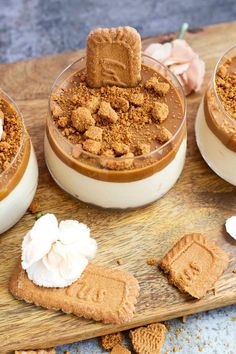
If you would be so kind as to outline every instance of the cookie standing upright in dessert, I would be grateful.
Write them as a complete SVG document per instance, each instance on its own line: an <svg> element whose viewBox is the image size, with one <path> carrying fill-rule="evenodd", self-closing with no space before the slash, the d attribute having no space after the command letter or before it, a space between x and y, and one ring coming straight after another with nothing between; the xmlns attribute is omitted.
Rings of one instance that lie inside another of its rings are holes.
<svg viewBox="0 0 236 354"><path fill-rule="evenodd" d="M79 60L70 66L55 82L50 97L50 114L47 120L45 143L45 156L48 167L53 177L63 189L85 202L108 208L127 208L145 205L163 196L174 184L180 175L185 161L186 141L186 109L185 100L181 86L173 74L164 66L147 56L141 57L141 44L140 37L136 30L129 27L94 30L88 37L87 57Z"/></svg>
<svg viewBox="0 0 236 354"><path fill-rule="evenodd" d="M128 27L119 27L117 28L112 28L98 29L90 33L87 39L87 82L90 87L100 87L109 85L113 85L121 87L134 87L141 81L141 39L139 34L134 28Z"/></svg>

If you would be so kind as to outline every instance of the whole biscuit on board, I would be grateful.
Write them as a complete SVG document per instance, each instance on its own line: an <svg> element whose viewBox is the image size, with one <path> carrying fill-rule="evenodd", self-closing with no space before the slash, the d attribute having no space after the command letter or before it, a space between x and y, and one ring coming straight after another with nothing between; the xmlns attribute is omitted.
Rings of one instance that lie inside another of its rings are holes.
<svg viewBox="0 0 236 354"><path fill-rule="evenodd" d="M135 353L140 354L159 354L161 353L161 349L165 339L166 328L164 324L159 323L155 323L150 325L146 327L140 327L130 332L129 334Z"/></svg>
<svg viewBox="0 0 236 354"><path fill-rule="evenodd" d="M160 262L160 267L168 276L169 282L175 285L181 291L187 293L196 298L200 299L205 295L207 291L211 289L217 280L228 267L228 255L213 242L208 240L203 234L197 233L191 233L193 234L188 234L181 238Z"/></svg>
<svg viewBox="0 0 236 354"><path fill-rule="evenodd" d="M139 287L137 279L129 274L118 270L90 264L86 268L79 279L66 288L49 288L37 286L28 278L27 274L22 268L19 262L10 281L9 290L15 298L49 309L60 310L66 313L71 313L77 316L104 322L105 323L114 323L119 324L130 321L133 316L135 310L135 306L139 292Z"/></svg>
<svg viewBox="0 0 236 354"><path fill-rule="evenodd" d="M93 31L88 35L87 42L87 82L90 87L100 87L109 85L113 85L123 87L134 87L141 81L141 39L139 34L134 28L128 27L118 27L116 28L99 28Z"/></svg>

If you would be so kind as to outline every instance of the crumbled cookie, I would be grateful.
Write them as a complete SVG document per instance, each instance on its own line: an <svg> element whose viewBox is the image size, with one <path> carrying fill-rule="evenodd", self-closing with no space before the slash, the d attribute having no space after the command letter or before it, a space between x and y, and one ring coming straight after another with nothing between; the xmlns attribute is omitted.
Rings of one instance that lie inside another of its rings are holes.
<svg viewBox="0 0 236 354"><path fill-rule="evenodd" d="M101 344L102 348L106 350L110 350L118 344L121 344L123 340L123 336L121 332L119 332L117 333L105 335L101 337Z"/></svg>
<svg viewBox="0 0 236 354"><path fill-rule="evenodd" d="M53 108L52 112L54 117L58 117L57 118L63 115L63 111L59 105L57 103Z"/></svg>
<svg viewBox="0 0 236 354"><path fill-rule="evenodd" d="M3 120L4 120L4 113L1 109L0 111L0 119Z"/></svg>
<svg viewBox="0 0 236 354"><path fill-rule="evenodd" d="M94 113L98 111L100 104L100 98L95 96L92 97L86 102L84 106L88 109L89 109L91 113Z"/></svg>
<svg viewBox="0 0 236 354"><path fill-rule="evenodd" d="M135 93L131 95L129 99L129 102L134 105L137 106L142 106L144 102L144 95L141 93L139 93L135 94Z"/></svg>
<svg viewBox="0 0 236 354"><path fill-rule="evenodd" d="M138 143L135 150L137 154L137 155L141 155L150 153L151 149L150 144L143 143L139 143L139 145Z"/></svg>
<svg viewBox="0 0 236 354"><path fill-rule="evenodd" d="M91 113L87 108L83 107L80 107L72 111L72 113L71 118L73 127L77 129L79 132L83 132L89 128L90 126L94 126L95 125L95 121L91 114Z"/></svg>
<svg viewBox="0 0 236 354"><path fill-rule="evenodd" d="M160 82L158 78L154 76L148 80L146 81L145 86L147 89L151 89L155 91L155 92L161 96L162 96L166 95L170 88L170 87L169 83L164 82Z"/></svg>
<svg viewBox="0 0 236 354"><path fill-rule="evenodd" d="M169 109L167 105L165 103L155 102L152 111L152 117L155 123L160 123L164 122L167 118L169 113Z"/></svg>
<svg viewBox="0 0 236 354"><path fill-rule="evenodd" d="M59 117L58 122L59 127L65 128L66 127L68 122L68 118L65 116L61 116L63 117Z"/></svg>
<svg viewBox="0 0 236 354"><path fill-rule="evenodd" d="M115 110L112 108L110 103L108 102L102 101L99 109L98 114L101 118L109 123L114 123L118 120L118 116Z"/></svg>
<svg viewBox="0 0 236 354"><path fill-rule="evenodd" d="M131 168L133 164L134 158L134 154L132 153L128 153L124 155L123 156L111 159L111 158L103 154L101 157L100 162L102 166L108 169L115 170L123 170Z"/></svg>
<svg viewBox="0 0 236 354"><path fill-rule="evenodd" d="M84 134L84 135L86 138L98 141L102 141L102 136L103 132L102 128L96 127L97 126L92 126L90 127L89 127L87 131Z"/></svg>
<svg viewBox="0 0 236 354"><path fill-rule="evenodd" d="M149 121L148 114L145 112L144 112L142 108L137 108L131 107L131 108L129 112L129 116L130 118L133 122L141 124L142 123L147 123Z"/></svg>
<svg viewBox="0 0 236 354"><path fill-rule="evenodd" d="M86 151L97 155L97 153L98 155L101 149L101 142L96 141L91 139L88 139L83 142L83 149Z"/></svg>
<svg viewBox="0 0 236 354"><path fill-rule="evenodd" d="M156 135L156 140L161 144L163 144L170 140L172 138L172 134L171 133L167 128L163 127L158 127Z"/></svg>
<svg viewBox="0 0 236 354"><path fill-rule="evenodd" d="M129 146L127 144L123 143L116 142L112 144L112 148L114 149L116 157L117 156L121 156L130 152Z"/></svg>
<svg viewBox="0 0 236 354"><path fill-rule="evenodd" d="M117 110L119 110L125 113L126 112L129 110L129 101L122 97L116 97L116 99L115 97L111 103L112 107Z"/></svg>

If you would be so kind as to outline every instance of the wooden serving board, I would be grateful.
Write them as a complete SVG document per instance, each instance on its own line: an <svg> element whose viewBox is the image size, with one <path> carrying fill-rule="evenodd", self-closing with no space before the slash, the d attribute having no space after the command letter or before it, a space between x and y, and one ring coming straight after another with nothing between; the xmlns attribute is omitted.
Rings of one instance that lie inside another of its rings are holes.
<svg viewBox="0 0 236 354"><path fill-rule="evenodd" d="M17 101L23 113L37 153L40 175L37 196L41 202L43 211L55 213L59 219L77 219L89 225L92 231L92 236L98 241L98 251L95 263L125 270L136 276L140 284L141 292L137 307L137 313L131 322L121 326L105 325L58 312L46 310L15 300L8 292L8 280L20 255L22 238L34 222L34 217L28 213L16 226L0 237L1 260L0 265L0 350L2 354L17 349L41 348L68 343L146 324L156 321L160 321L218 307L236 303L236 276L232 271L236 266L236 243L226 235L223 227L226 218L236 213L236 188L225 182L212 172L204 162L197 148L194 136L194 119L203 92L188 97L188 145L187 158L184 170L177 184L164 198L145 208L129 211L107 211L88 206L74 199L61 190L54 182L50 176L45 165L43 151L43 144L45 117L47 113L47 100L49 87L63 68L81 56L85 51L78 51L9 64L0 65L1 87ZM194 231L207 233L209 238L215 240L230 256L230 266L217 283L215 296L212 291L202 300L198 301L180 293L177 289L169 285L164 275L155 267L148 266L146 262L149 258L160 259L183 234ZM222 53L236 42L236 22L200 29L187 35L187 40L206 62L207 74L205 78L205 88L216 61ZM171 40L174 36L170 35L144 40L144 46L153 41ZM116 259L123 259L123 264L118 266Z"/></svg>

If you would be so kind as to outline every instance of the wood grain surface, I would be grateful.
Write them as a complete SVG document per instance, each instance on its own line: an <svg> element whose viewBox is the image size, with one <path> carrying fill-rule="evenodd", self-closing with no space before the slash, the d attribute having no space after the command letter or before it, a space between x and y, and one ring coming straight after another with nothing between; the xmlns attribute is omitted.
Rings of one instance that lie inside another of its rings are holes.
<svg viewBox="0 0 236 354"><path fill-rule="evenodd" d="M0 265L0 352L4 354L16 349L41 348L68 343L146 324L156 321L160 321L205 310L236 303L236 276L232 271L236 266L236 243L225 234L224 227L225 218L235 214L236 196L236 188L225 182L212 172L204 162L197 148L194 135L194 120L200 100L216 61L222 53L236 42L236 22L204 28L187 35L187 40L205 61L207 72L203 89L201 93L191 95L188 99L188 142L187 159L183 173L174 188L162 199L142 209L126 211L115 211L103 210L88 206L74 199L61 190L52 180L45 165L43 151L44 126L47 109L48 90L54 79L63 68L81 56L85 51L72 52L15 63L0 65L1 87L17 101L23 114L37 153L40 174L37 196L40 200L43 211L55 213L59 219L77 219L89 225L92 231L92 236L98 241L98 252L94 263L118 268L129 272L137 277L141 287L141 294L138 302L136 315L130 323L121 326L105 325L57 312L45 310L14 299L8 292L8 281L20 254L22 238L34 222L34 216L28 213L24 217L17 225L0 237L1 260ZM230 267L216 284L216 294L209 292L205 298L199 301L182 294L175 288L168 284L166 277L155 267L148 266L146 262L148 258L155 258L159 260L182 235L191 232L205 232L211 240L215 240L230 256ZM153 41L169 40L173 35L144 40L144 46ZM122 259L124 263L119 266L115 260Z"/></svg>

